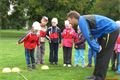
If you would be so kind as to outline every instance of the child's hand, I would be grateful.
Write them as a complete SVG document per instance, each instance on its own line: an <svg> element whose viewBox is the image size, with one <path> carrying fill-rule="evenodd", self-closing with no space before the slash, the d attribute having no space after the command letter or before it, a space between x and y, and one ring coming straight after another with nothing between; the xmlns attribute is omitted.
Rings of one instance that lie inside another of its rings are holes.
<svg viewBox="0 0 120 80"><path fill-rule="evenodd" d="M17 45L19 45L18 41L16 44Z"/></svg>
<svg viewBox="0 0 120 80"><path fill-rule="evenodd" d="M40 45L37 46L40 48Z"/></svg>
<svg viewBox="0 0 120 80"><path fill-rule="evenodd" d="M117 50L113 51L116 53L117 53Z"/></svg>
<svg viewBox="0 0 120 80"><path fill-rule="evenodd" d="M59 46L60 48L63 47L62 42Z"/></svg>
<svg viewBox="0 0 120 80"><path fill-rule="evenodd" d="M75 46L75 48L78 48L78 46Z"/></svg>
<svg viewBox="0 0 120 80"><path fill-rule="evenodd" d="M51 39L47 40L50 42L48 43L51 43Z"/></svg>

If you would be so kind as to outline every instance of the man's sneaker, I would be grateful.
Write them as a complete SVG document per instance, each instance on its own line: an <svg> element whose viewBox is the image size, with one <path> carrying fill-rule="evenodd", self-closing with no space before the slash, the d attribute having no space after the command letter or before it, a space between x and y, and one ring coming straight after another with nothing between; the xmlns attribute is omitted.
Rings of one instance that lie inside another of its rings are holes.
<svg viewBox="0 0 120 80"><path fill-rule="evenodd" d="M68 65L64 64L62 65L65 67Z"/></svg>
<svg viewBox="0 0 120 80"><path fill-rule="evenodd" d="M68 64L68 67L71 67L71 64Z"/></svg>

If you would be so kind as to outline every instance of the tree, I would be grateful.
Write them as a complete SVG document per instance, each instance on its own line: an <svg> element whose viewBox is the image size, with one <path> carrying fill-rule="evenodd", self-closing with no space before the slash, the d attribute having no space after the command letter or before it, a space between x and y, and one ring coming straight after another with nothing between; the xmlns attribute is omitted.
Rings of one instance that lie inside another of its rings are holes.
<svg viewBox="0 0 120 80"><path fill-rule="evenodd" d="M7 12L9 9L9 4L8 0L1 0L0 3L1 8L0 9L0 28L5 29L7 25L6 24L8 20L7 19Z"/></svg>
<svg viewBox="0 0 120 80"><path fill-rule="evenodd" d="M66 15L70 10L74 10L78 11L81 15L84 14L99 14L104 15L116 20L119 19L120 10L120 0L110 0L112 1L106 0L1 0L0 2L0 6L3 6L0 9L0 25L2 29L10 28L17 29L22 28L26 26L26 24L27 24L31 25L29 26L30 28L34 20L35 21L40 21L41 17L43 16L47 16L49 19L49 27L51 24L51 18L56 17L57 17L59 21L59 25L58 26L62 28L64 27L64 20L66 19ZM14 10L11 15L9 15L6 13L10 10L9 9L10 4L16 5L14 6Z"/></svg>
<svg viewBox="0 0 120 80"><path fill-rule="evenodd" d="M92 8L91 11L91 13L94 13L104 15L109 17L115 20L118 20L120 17L119 18L120 10L120 0L96 0L96 2Z"/></svg>

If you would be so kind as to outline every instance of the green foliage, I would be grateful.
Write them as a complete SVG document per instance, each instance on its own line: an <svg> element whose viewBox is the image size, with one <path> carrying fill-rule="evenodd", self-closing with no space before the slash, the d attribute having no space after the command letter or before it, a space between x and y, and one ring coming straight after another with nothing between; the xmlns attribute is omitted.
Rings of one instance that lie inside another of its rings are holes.
<svg viewBox="0 0 120 80"><path fill-rule="evenodd" d="M9 0L1 0L0 2L0 6L3 6L0 9L0 27L2 27L2 29L12 28L16 29L20 29L24 27L25 27L26 21L29 21L29 25L31 26L32 22L38 20L36 21L40 21L41 17L44 16L44 15L49 17L49 24L48 24L50 27L51 18L56 17L58 18L59 22L59 27L61 27L61 29L64 25L63 26L64 21L66 18L66 14L71 10L75 10L79 12L81 14L99 14L107 16L115 20L118 20L120 17L119 18L120 10L120 1L118 0L86 0L10 0L12 4L17 5L14 8L15 10L12 15L9 15L8 17L7 13L9 9L9 4L10 6ZM27 16L25 16L25 11L27 14Z"/></svg>
<svg viewBox="0 0 120 80"><path fill-rule="evenodd" d="M1 28L5 28L5 26L4 25L6 25L7 21L8 22L7 16L7 12L9 8L9 4L8 0L0 0L0 29L1 27L2 26L4 26L4 27Z"/></svg>
<svg viewBox="0 0 120 80"><path fill-rule="evenodd" d="M0 30L0 38L19 38L27 32L26 30L19 30L21 31L13 30Z"/></svg>
<svg viewBox="0 0 120 80"><path fill-rule="evenodd" d="M120 0L109 0L111 1L107 0L96 0L96 2L92 8L91 12L92 10L92 14L93 13L104 15L109 17L115 20L119 20L120 18Z"/></svg>

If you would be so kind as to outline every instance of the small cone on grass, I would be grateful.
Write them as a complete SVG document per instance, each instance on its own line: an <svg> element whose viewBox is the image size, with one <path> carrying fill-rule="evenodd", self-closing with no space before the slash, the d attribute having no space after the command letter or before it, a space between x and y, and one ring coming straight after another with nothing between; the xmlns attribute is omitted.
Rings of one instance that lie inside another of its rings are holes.
<svg viewBox="0 0 120 80"><path fill-rule="evenodd" d="M20 69L18 67L14 67L13 69L12 67L12 72L20 72Z"/></svg>
<svg viewBox="0 0 120 80"><path fill-rule="evenodd" d="M48 70L50 68L46 65L44 65L40 67L42 68L40 69L44 70Z"/></svg>
<svg viewBox="0 0 120 80"><path fill-rule="evenodd" d="M4 68L3 68L2 72L5 73L10 73L11 71L12 70L8 67Z"/></svg>

